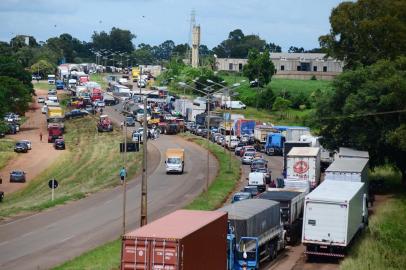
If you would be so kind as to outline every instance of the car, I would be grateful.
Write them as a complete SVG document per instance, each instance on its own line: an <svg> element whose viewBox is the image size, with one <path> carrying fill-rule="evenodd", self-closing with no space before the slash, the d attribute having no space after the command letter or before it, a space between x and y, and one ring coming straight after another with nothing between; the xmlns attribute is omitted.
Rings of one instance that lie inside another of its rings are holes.
<svg viewBox="0 0 406 270"><path fill-rule="evenodd" d="M268 161L262 158L254 158L252 161L250 166L251 172L253 172L259 169L267 169L268 167Z"/></svg>
<svg viewBox="0 0 406 270"><path fill-rule="evenodd" d="M242 164L245 165L250 165L255 155L255 152L250 151L245 153L244 154L241 159Z"/></svg>
<svg viewBox="0 0 406 270"><path fill-rule="evenodd" d="M252 196L250 192L238 192L236 193L232 196L231 204L232 203L236 203L234 202L250 199L252 198Z"/></svg>
<svg viewBox="0 0 406 270"><path fill-rule="evenodd" d="M135 126L135 121L133 117L131 116L127 116L125 119L125 124L128 126Z"/></svg>
<svg viewBox="0 0 406 270"><path fill-rule="evenodd" d="M69 119L69 118L73 119L71 118L79 118L89 115L89 112L85 110L83 110L75 109L65 114L65 118Z"/></svg>
<svg viewBox="0 0 406 270"><path fill-rule="evenodd" d="M261 192L259 191L257 186L245 186L244 189L241 190L241 192L246 192L250 193L252 197L255 197Z"/></svg>
<svg viewBox="0 0 406 270"><path fill-rule="evenodd" d="M40 103L45 103L45 98L43 97L38 97L37 102Z"/></svg>
<svg viewBox="0 0 406 270"><path fill-rule="evenodd" d="M15 152L20 153L27 153L29 149L28 148L27 144L23 142L17 142L15 145L14 150Z"/></svg>
<svg viewBox="0 0 406 270"><path fill-rule="evenodd" d="M240 150L240 154L241 158L243 156L245 152L256 152L255 148L253 146L249 145L245 146Z"/></svg>
<svg viewBox="0 0 406 270"><path fill-rule="evenodd" d="M56 89L59 90L63 90L64 88L64 82L61 80L56 80L56 84L55 82L56 85Z"/></svg>
<svg viewBox="0 0 406 270"><path fill-rule="evenodd" d="M38 74L33 74L32 76L32 80L40 80L43 78Z"/></svg>
<svg viewBox="0 0 406 270"><path fill-rule="evenodd" d="M27 146L29 151L30 150L32 149L32 145L31 141L27 140L20 140L19 142L25 143Z"/></svg>
<svg viewBox="0 0 406 270"><path fill-rule="evenodd" d="M93 103L95 107L105 107L105 105L106 105L104 101L98 100Z"/></svg>
<svg viewBox="0 0 406 270"><path fill-rule="evenodd" d="M57 150L64 150L65 148L65 143L64 139L55 139L54 144L54 148Z"/></svg>
<svg viewBox="0 0 406 270"><path fill-rule="evenodd" d="M257 169L253 172L260 172L265 174L265 178L266 184L270 185L271 181L272 181L271 176L271 171L265 168L259 168L261 169Z"/></svg>
<svg viewBox="0 0 406 270"><path fill-rule="evenodd" d="M10 182L18 182L22 183L26 182L26 173L24 171L20 170L12 170L14 171L10 172Z"/></svg>
<svg viewBox="0 0 406 270"><path fill-rule="evenodd" d="M240 156L240 153L243 147L247 145L247 144L243 142L239 142L235 148L234 151L235 155Z"/></svg>
<svg viewBox="0 0 406 270"><path fill-rule="evenodd" d="M57 90L55 89L49 89L48 92L48 96L56 96L57 94Z"/></svg>
<svg viewBox="0 0 406 270"><path fill-rule="evenodd" d="M91 105L87 105L86 104L85 109L89 114L94 114L95 111L93 106Z"/></svg>
<svg viewBox="0 0 406 270"><path fill-rule="evenodd" d="M48 106L46 105L44 105L41 109L42 114L46 114L47 112L47 110Z"/></svg>

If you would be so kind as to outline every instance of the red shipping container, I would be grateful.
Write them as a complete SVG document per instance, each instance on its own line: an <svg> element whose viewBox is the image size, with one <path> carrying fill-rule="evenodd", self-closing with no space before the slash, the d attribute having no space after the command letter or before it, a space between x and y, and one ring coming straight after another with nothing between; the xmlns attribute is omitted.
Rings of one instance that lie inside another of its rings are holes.
<svg viewBox="0 0 406 270"><path fill-rule="evenodd" d="M178 210L145 226L124 235L122 239L121 270L189 270L226 269L227 221L227 213L221 212L182 210Z"/></svg>

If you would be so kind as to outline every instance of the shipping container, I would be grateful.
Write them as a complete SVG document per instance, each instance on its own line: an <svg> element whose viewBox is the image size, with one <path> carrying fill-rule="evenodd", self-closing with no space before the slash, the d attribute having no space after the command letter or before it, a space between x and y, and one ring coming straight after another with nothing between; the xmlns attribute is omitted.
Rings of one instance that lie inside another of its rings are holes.
<svg viewBox="0 0 406 270"><path fill-rule="evenodd" d="M290 150L287 156L287 173L286 178L296 180L305 180L309 181L311 188L315 188L319 184L320 178L320 147L295 147Z"/></svg>
<svg viewBox="0 0 406 270"><path fill-rule="evenodd" d="M240 137L243 135L252 135L254 134L254 130L256 125L256 121L254 120L240 119L238 119L234 121L233 128L233 132L236 136Z"/></svg>
<svg viewBox="0 0 406 270"><path fill-rule="evenodd" d="M150 223L150 224L125 234L122 239L121 270L185 270L194 269L198 270L217 269L226 269L227 237L227 213L219 211L203 211L179 210Z"/></svg>
<svg viewBox="0 0 406 270"><path fill-rule="evenodd" d="M281 221L283 225L286 232L285 237L286 241L291 244L295 243L300 239L302 227L302 221L304 201L305 195L307 194L307 190L299 190L277 189L267 189L269 190L258 195L258 198L276 201L280 203L281 215Z"/></svg>
<svg viewBox="0 0 406 270"><path fill-rule="evenodd" d="M283 146L284 168L285 178L286 176L287 156L287 155L293 147L311 147L311 142L307 142L291 141L284 141Z"/></svg>
<svg viewBox="0 0 406 270"><path fill-rule="evenodd" d="M365 188L364 183L358 182L350 182L332 181L325 181L305 197L305 203L303 221L302 243L306 246L306 255L343 257L347 248L353 240L355 236L367 223L367 213Z"/></svg>
<svg viewBox="0 0 406 270"><path fill-rule="evenodd" d="M308 127L292 126L274 126L277 130L283 133L287 141L300 141L300 137L303 135L310 135L310 130Z"/></svg>
<svg viewBox="0 0 406 270"><path fill-rule="evenodd" d="M340 147L337 156L337 158L362 158L369 159L369 153L366 151L361 151L349 148L344 147Z"/></svg>
<svg viewBox="0 0 406 270"><path fill-rule="evenodd" d="M277 130L272 127L274 126L268 125L256 125L254 129L254 139L256 143L265 146L265 144L267 140L268 134L272 132L277 132Z"/></svg>
<svg viewBox="0 0 406 270"><path fill-rule="evenodd" d="M347 181L367 183L368 179L368 175L369 165L368 167L369 160L364 158L338 158L326 169L325 176L325 180Z"/></svg>
<svg viewBox="0 0 406 270"><path fill-rule="evenodd" d="M237 202L223 207L217 210L219 211L228 213L228 218L230 226L234 228L234 231L237 238L237 244L241 237L248 236L256 237L260 236L267 231L272 228L278 227L280 224L280 206L279 202L260 199L250 199Z"/></svg>

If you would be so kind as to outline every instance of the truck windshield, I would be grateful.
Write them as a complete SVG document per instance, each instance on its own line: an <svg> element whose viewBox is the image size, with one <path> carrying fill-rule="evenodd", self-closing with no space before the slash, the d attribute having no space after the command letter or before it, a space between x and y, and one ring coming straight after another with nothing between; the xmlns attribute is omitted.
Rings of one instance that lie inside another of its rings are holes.
<svg viewBox="0 0 406 270"><path fill-rule="evenodd" d="M179 158L168 158L167 163L170 164L181 164L181 159Z"/></svg>
<svg viewBox="0 0 406 270"><path fill-rule="evenodd" d="M238 251L238 260L243 260L248 261L256 260L256 244L257 244L256 240L252 239L241 239L239 244Z"/></svg>

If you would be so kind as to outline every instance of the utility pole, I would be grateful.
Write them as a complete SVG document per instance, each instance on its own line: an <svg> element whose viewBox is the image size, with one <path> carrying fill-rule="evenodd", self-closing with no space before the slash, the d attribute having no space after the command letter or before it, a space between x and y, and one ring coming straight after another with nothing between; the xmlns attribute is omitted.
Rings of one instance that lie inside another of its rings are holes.
<svg viewBox="0 0 406 270"><path fill-rule="evenodd" d="M143 163L142 161L143 169L142 174L141 193L141 223L140 225L141 227L147 224L147 98L148 97L144 96L144 109L143 130Z"/></svg>
<svg viewBox="0 0 406 270"><path fill-rule="evenodd" d="M123 160L124 168L126 172L125 176L124 174L123 189L123 222L122 226L123 230L123 235L125 234L126 222L126 190L127 172L127 159L127 125L125 121L124 122L124 143Z"/></svg>
<svg viewBox="0 0 406 270"><path fill-rule="evenodd" d="M232 159L231 152L231 146L230 148L231 144L231 110L232 104L231 93L232 93L230 88L229 91L229 113L230 125L230 129L229 133L230 137L229 144L229 172L231 172L231 157Z"/></svg>
<svg viewBox="0 0 406 270"><path fill-rule="evenodd" d="M209 142L210 128L210 89L212 88L209 88L207 93L207 167L206 186L206 192L208 192L209 182L210 177L209 176L210 169L209 164L210 153L209 146L210 146Z"/></svg>

